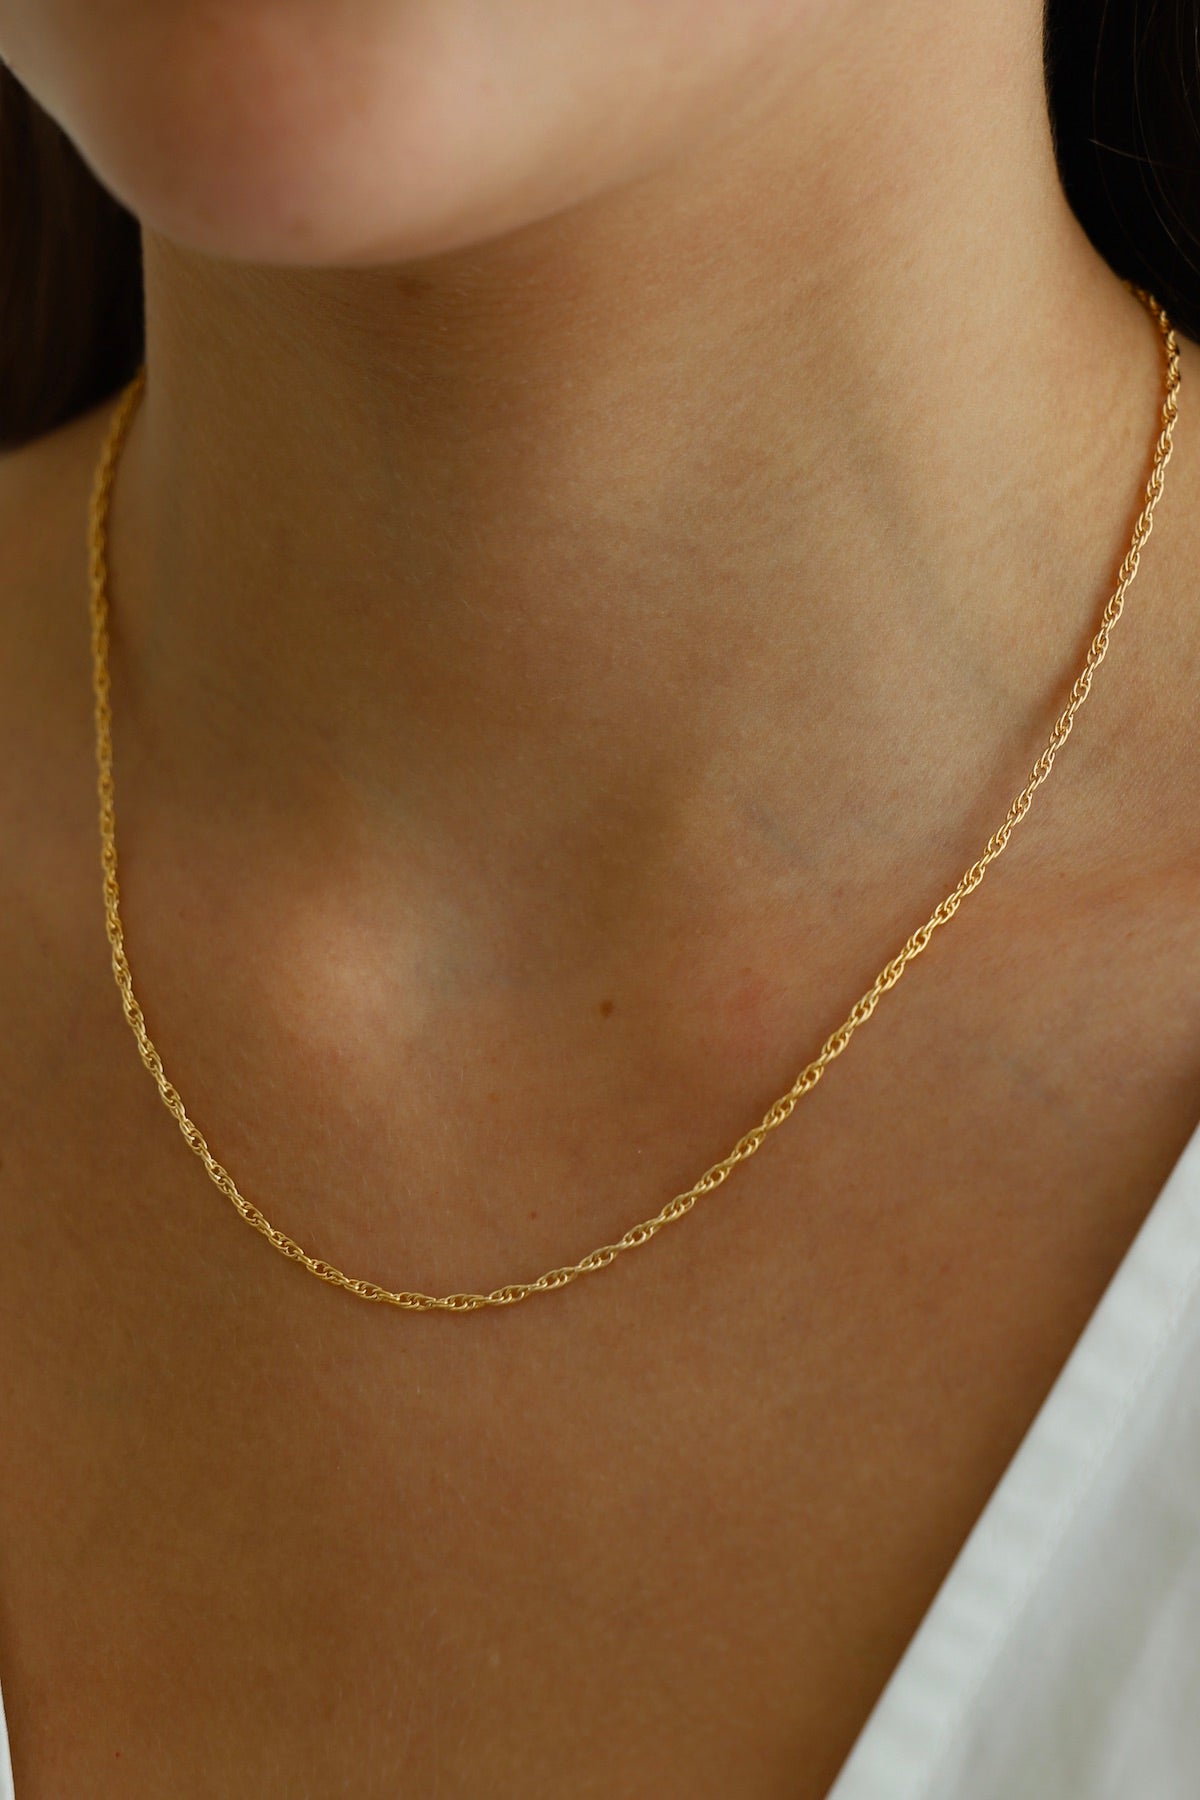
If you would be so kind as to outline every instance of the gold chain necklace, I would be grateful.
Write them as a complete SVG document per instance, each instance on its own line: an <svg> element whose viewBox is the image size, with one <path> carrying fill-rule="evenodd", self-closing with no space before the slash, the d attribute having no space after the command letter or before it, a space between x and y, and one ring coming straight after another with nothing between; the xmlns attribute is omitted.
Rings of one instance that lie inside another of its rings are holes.
<svg viewBox="0 0 1200 1800"><path fill-rule="evenodd" d="M110 492L122 444L145 384L144 364L128 385L116 407L96 471L91 503L89 531L94 709L104 898L113 972L142 1059L190 1149L243 1218L283 1254L323 1280L367 1300L410 1310L472 1311L486 1306L506 1306L565 1286L579 1277L605 1268L623 1252L648 1242L666 1225L683 1217L701 1196L721 1186L736 1165L755 1154L766 1135L783 1123L873 1012L879 1000L979 883L1028 809L1036 789L1046 779L1103 658L1150 532L1172 445L1180 375L1177 339L1163 309L1150 294L1129 284L1157 321L1165 353L1165 395L1153 467L1115 592L1108 601L1065 710L1057 720L1028 781L978 860L883 970L791 1087L721 1161L709 1168L690 1189L672 1198L653 1218L630 1227L618 1241L595 1250L575 1264L488 1292L439 1296L385 1289L370 1281L349 1277L332 1265L309 1254L244 1198L186 1111L178 1091L167 1078L134 993L119 908L111 718L107 533Z"/></svg>

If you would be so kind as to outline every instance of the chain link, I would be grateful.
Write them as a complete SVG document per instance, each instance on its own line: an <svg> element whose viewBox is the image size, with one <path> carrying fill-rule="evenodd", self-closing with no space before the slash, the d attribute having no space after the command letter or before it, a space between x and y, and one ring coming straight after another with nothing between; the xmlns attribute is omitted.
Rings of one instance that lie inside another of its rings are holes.
<svg viewBox="0 0 1200 1800"><path fill-rule="evenodd" d="M1027 782L981 856L879 974L786 1093L773 1103L762 1120L685 1192L675 1195L651 1218L629 1228L616 1242L596 1248L577 1262L488 1292L438 1296L381 1287L309 1254L244 1197L187 1112L178 1091L168 1079L134 993L120 913L113 767L107 551L109 503L120 450L145 386L146 368L141 366L117 404L95 474L89 524L94 713L104 902L114 978L142 1060L183 1137L214 1183L245 1220L282 1254L315 1276L366 1300L408 1310L465 1312L515 1304L535 1294L553 1291L610 1265L619 1255L650 1241L663 1227L684 1217L700 1197L721 1187L735 1167L755 1154L766 1136L785 1122L875 1010L878 1003L982 879L988 867L1001 854L1070 733L1076 713L1086 699L1148 539L1171 451L1180 376L1177 338L1163 309L1147 291L1128 284L1156 320L1165 352L1165 393L1152 470L1127 554L1080 673Z"/></svg>

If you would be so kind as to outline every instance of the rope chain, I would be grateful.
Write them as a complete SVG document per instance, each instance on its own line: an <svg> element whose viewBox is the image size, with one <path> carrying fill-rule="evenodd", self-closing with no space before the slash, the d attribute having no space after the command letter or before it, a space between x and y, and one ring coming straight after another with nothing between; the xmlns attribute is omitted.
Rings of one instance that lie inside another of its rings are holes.
<svg viewBox="0 0 1200 1800"><path fill-rule="evenodd" d="M464 1292L438 1296L407 1290L393 1291L365 1279L348 1276L331 1263L311 1255L246 1199L188 1114L152 1040L134 990L120 913L113 763L111 687L109 667L108 520L111 491L120 452L146 382L145 363L128 384L115 409L95 475L90 511L89 545L94 711L104 905L114 978L142 1060L189 1148L244 1220L284 1255L317 1277L363 1299L407 1310L466 1312L515 1304L533 1295L550 1292L609 1266L618 1256L650 1241L666 1226L683 1218L702 1196L718 1189L738 1165L754 1155L768 1134L782 1125L811 1090L942 925L948 922L1002 852L1050 772L1103 659L1148 538L1172 448L1180 374L1177 337L1163 309L1148 291L1129 284L1157 322L1165 354L1165 394L1152 469L1128 550L1080 672L1026 783L980 856L883 969L791 1086L725 1156L705 1171L691 1188L670 1198L654 1217L629 1227L617 1241L595 1249L575 1263L483 1293Z"/></svg>

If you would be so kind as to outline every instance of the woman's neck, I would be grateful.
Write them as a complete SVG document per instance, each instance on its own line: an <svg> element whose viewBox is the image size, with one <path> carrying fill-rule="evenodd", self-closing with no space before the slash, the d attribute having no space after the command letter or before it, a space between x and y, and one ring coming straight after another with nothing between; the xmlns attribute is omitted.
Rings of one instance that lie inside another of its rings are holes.
<svg viewBox="0 0 1200 1800"><path fill-rule="evenodd" d="M785 71L748 117L683 163L503 239L399 269L312 271L215 263L147 235L148 386L118 479L113 515L113 596L123 673L140 736L177 774L219 785L227 808L269 793L274 817L355 818L381 844L401 814L448 866L587 892L613 855L647 870L691 840L782 817L796 856L826 866L843 856L848 829L887 841L899 781L922 774L936 739L937 772L913 799L935 819L1002 749L1039 705L1076 656L1112 579L1145 475L1161 379L1153 324L1092 252L1060 193L1042 101L1038 3L912 11L907 39L861 37L802 80Z"/></svg>

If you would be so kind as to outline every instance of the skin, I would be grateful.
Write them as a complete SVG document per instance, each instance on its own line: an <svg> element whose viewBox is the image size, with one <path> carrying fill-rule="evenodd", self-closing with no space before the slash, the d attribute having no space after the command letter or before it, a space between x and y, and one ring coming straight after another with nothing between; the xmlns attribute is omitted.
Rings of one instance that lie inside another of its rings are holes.
<svg viewBox="0 0 1200 1800"><path fill-rule="evenodd" d="M980 7L931 0L405 3L0 0L0 51L144 224L150 382L113 504L114 693L124 893L134 972L171 1074L241 1184L305 1244L352 1271L444 1292L538 1273L611 1239L730 1150L982 848L1042 747L1114 580L1145 480L1162 385L1158 334L1073 220L1058 186L1044 111L1035 0ZM1153 540L1092 700L1006 856L787 1127L686 1223L569 1293L468 1321L381 1315L305 1278L248 1235L171 1134L116 1009L97 912L81 524L106 406L0 465L6 583L0 820L1 1205L0 1434L22 1475L0 1490L0 1659L21 1795L394 1795L397 1767L420 1793L821 1796L1196 1122L1200 748L1193 728L1200 442L1185 401L1200 380L1187 344L1184 411Z"/></svg>
<svg viewBox="0 0 1200 1800"><path fill-rule="evenodd" d="M468 104L479 50L466 21L430 46L413 9L259 8L30 6L0 5L0 46L149 225L146 242L151 388L127 449L113 510L125 676L138 713L123 750L154 761L130 801L178 806L189 769L256 836L266 807L281 856L327 842L324 897L370 971L347 970L349 1014L390 962L396 989L412 990L406 936L420 877L423 930L448 930L468 967L490 942L523 967L544 961L547 931L574 964L635 907L679 906L677 868L744 835L748 813L778 821L824 879L869 840L872 860L929 844L987 759L1037 747L1025 721L1080 640L1125 537L1159 380L1158 347L1142 311L1089 249L1058 191L1041 112L1033 5L980 9L688 5L655 10L655 56L630 57L629 34L585 7L519 10L499 36L520 68L521 128ZM277 180L305 198L308 268L242 261L285 254L289 208L256 192L265 93L296 100L304 54L318 70L325 110L271 133ZM449 96L431 121L389 86L350 151L338 72L358 52L389 81ZM391 187L387 220L372 211L376 172L412 160L384 122L421 136L421 197ZM603 86L585 109L528 49L530 38ZM663 62L683 68L695 105L665 133ZM340 266L382 241L416 259L363 271ZM494 169L519 154L540 178L493 195ZM710 888L710 906L746 893L735 857ZM913 696L939 721L937 767L913 721ZM1015 654L994 667L998 595ZM892 823L897 777L917 782L901 828ZM637 153L607 129L619 100ZM189 102L215 35L224 51ZM383 929L360 946L358 921L370 914ZM563 149L568 123L593 150Z"/></svg>
<svg viewBox="0 0 1200 1800"><path fill-rule="evenodd" d="M190 247L245 260L329 266L398 261L482 243L648 174L771 104L798 49L809 59L819 51L823 4L808 0L674 0L650 7L641 0L618 0L599 21L578 5L456 3L296 0L246 6L230 0L165 7L112 0L90 7L67 4L6 6L3 55L74 136L101 174L153 228Z"/></svg>

